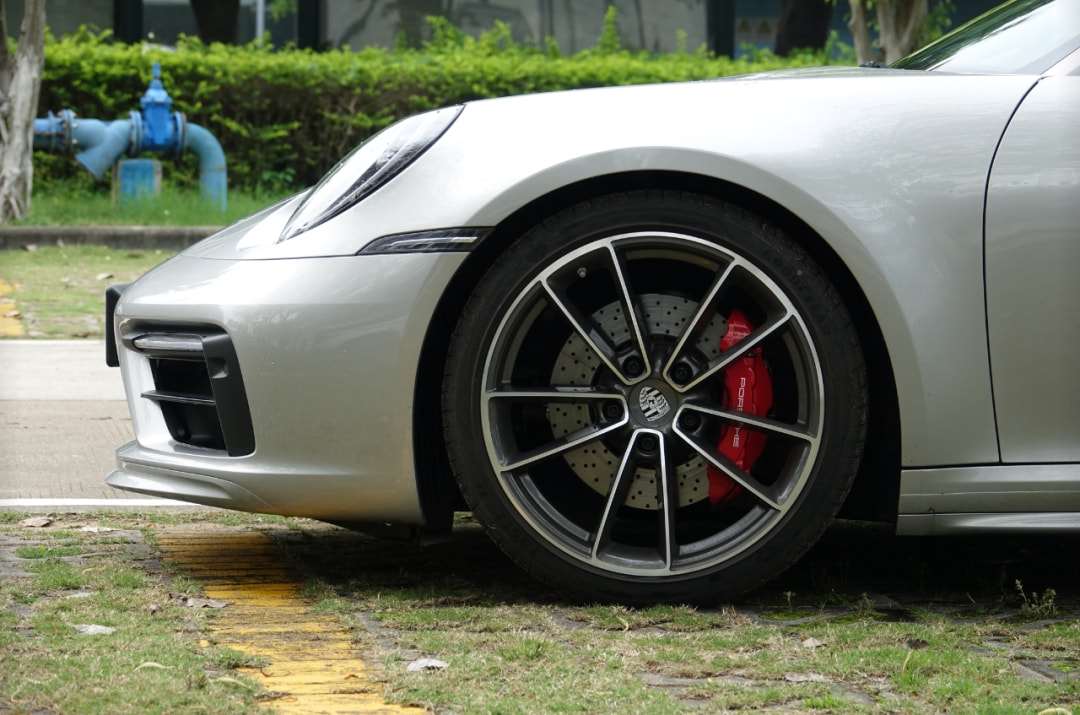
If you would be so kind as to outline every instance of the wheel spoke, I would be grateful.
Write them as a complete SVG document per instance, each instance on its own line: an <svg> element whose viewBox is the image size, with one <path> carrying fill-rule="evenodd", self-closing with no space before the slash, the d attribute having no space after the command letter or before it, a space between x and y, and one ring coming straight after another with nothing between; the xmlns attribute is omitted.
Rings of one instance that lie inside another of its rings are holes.
<svg viewBox="0 0 1080 715"><path fill-rule="evenodd" d="M592 403L601 404L616 403L622 406L622 416L608 422L590 424L574 432L556 438L541 446L522 451L506 444L500 443L501 448L493 451L490 456L493 464L498 470L512 471L563 454L621 427L627 422L628 418L624 397L618 393L598 390L590 387L551 387L538 389L505 388L484 393L485 408L483 412L485 429L490 434L499 434L499 429L493 429L496 424L505 423L508 408L521 404Z"/></svg>
<svg viewBox="0 0 1080 715"><path fill-rule="evenodd" d="M673 478L675 474L674 465L670 463L670 458L665 440L665 436L661 433L655 431L655 435L659 442L659 450L661 457L659 461L660 479L658 484L660 505L659 527L660 531L660 551L665 571L671 571L677 543L675 532L675 510L679 507L678 487Z"/></svg>
<svg viewBox="0 0 1080 715"><path fill-rule="evenodd" d="M778 511L784 511L784 501L774 488L763 484L754 479L750 475L722 456L717 453L703 455L715 466L740 485L755 496L769 508Z"/></svg>
<svg viewBox="0 0 1080 715"><path fill-rule="evenodd" d="M610 242L604 242L600 247L585 249L572 255L569 259L542 274L538 279L554 308L563 316L573 329L606 366L625 384L630 385L645 378L649 373L643 328L635 301L630 294L622 262ZM616 303L622 311L626 329L633 345L630 352L613 343L613 338L598 325L593 315L593 309L579 303L586 298L596 299L598 295L604 299L597 301L600 305ZM593 283L590 290L577 290L586 280L593 281L598 275L602 277ZM626 368L637 362L641 367ZM632 359L637 352L638 360Z"/></svg>
<svg viewBox="0 0 1080 715"><path fill-rule="evenodd" d="M737 263L731 261L718 274L699 304L692 319L688 323L679 338L676 345L663 369L664 376L670 381L670 371L692 337L696 335L705 321L706 317L714 308L714 302L729 279Z"/></svg>
<svg viewBox="0 0 1080 715"><path fill-rule="evenodd" d="M492 456L497 460L498 470L512 472L526 466L552 458L569 452L578 447L593 441L622 426L619 422L601 427L591 425L575 432L552 440L543 446L519 453L507 452Z"/></svg>
<svg viewBox="0 0 1080 715"><path fill-rule="evenodd" d="M625 401L621 393L598 390L592 387L566 386L553 386L549 388L503 388L485 393L484 398L486 403L505 400L517 402L550 403L560 402L579 403L586 403L592 401Z"/></svg>
<svg viewBox="0 0 1080 715"><path fill-rule="evenodd" d="M620 300L627 323L642 358L645 367L651 364L649 352L645 342L646 331L643 324L640 307L631 295L629 286L626 276L626 269L620 256L613 245L609 243L609 247L613 273L619 286ZM637 378L645 377L644 375L630 377Z"/></svg>
<svg viewBox="0 0 1080 715"><path fill-rule="evenodd" d="M587 326L586 317L574 308L568 297L558 291L549 283L545 281L543 285L551 301L585 342L608 368L625 382L629 383L628 379L624 376L616 361L616 350L602 334L599 330Z"/></svg>
<svg viewBox="0 0 1080 715"><path fill-rule="evenodd" d="M784 507L784 497L776 487L764 484L736 465L714 448L702 444L697 440L685 435L680 435L691 447L711 464L723 472L741 486L763 502L771 509L778 511L782 511Z"/></svg>
<svg viewBox="0 0 1080 715"><path fill-rule="evenodd" d="M730 349L724 352L693 380L680 389L686 391L711 378L785 326L791 321L793 314L788 308L782 315L772 317L763 325L755 329L747 336Z"/></svg>
<svg viewBox="0 0 1080 715"><path fill-rule="evenodd" d="M680 432L678 422L684 411L691 411L719 418L732 423L744 425L757 430L791 438L805 442L811 445L816 445L820 438L812 428L801 426L794 426L771 419L752 415L742 411L723 408L713 408L689 404L685 404L680 410L676 418L676 432Z"/></svg>
<svg viewBox="0 0 1080 715"><path fill-rule="evenodd" d="M635 439L631 439L621 457L618 468L610 486L602 513L596 529L591 551L591 557L594 562L600 560L602 547L610 541L611 531L616 511L624 501L632 483L632 476L638 461L633 458L635 447Z"/></svg>

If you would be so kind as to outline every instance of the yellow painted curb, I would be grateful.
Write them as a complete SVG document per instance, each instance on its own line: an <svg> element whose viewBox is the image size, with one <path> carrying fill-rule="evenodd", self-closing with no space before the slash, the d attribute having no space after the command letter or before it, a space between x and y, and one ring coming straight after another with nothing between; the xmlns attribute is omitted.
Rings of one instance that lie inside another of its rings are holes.
<svg viewBox="0 0 1080 715"><path fill-rule="evenodd" d="M0 336L7 337L18 337L24 335L24 329L21 320L17 317L8 317L8 314L16 311L16 304L13 298L8 297L17 287L0 278Z"/></svg>
<svg viewBox="0 0 1080 715"><path fill-rule="evenodd" d="M207 597L229 602L210 626L219 645L267 659L270 665L262 668L241 668L240 673L264 686L273 696L265 706L285 715L315 713L419 713L425 710L386 704L369 668L355 654L349 634L332 615L310 613L310 604L302 595L303 589L269 537L256 533L238 533L169 531L159 534L163 557L180 565L193 578L204 585Z"/></svg>

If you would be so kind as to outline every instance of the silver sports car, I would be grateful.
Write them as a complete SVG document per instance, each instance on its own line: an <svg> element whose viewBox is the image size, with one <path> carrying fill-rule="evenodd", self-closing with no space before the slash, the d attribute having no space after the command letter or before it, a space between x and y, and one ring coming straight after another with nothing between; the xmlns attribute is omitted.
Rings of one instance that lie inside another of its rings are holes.
<svg viewBox="0 0 1080 715"><path fill-rule="evenodd" d="M119 448L109 484L121 489L240 510L309 517L384 535L429 540L449 534L455 511L471 510L502 549L529 573L582 597L629 602L708 602L753 588L782 571L811 546L835 516L893 521L902 535L1080 529L1080 0L1020 0L1001 7L892 66L787 71L693 83L583 90L467 103L404 119L361 145L313 188L219 232L110 296L111 362L121 367L137 440Z"/></svg>

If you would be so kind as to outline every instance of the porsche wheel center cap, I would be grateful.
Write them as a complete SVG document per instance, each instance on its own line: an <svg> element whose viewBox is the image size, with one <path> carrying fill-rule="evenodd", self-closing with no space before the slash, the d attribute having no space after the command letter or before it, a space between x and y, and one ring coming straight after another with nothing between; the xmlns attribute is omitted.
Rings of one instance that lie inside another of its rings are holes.
<svg viewBox="0 0 1080 715"><path fill-rule="evenodd" d="M631 401L633 413L640 425L651 427L657 427L665 425L670 421L673 410L673 396L669 395L666 387L652 382L647 382L638 389L636 400Z"/></svg>

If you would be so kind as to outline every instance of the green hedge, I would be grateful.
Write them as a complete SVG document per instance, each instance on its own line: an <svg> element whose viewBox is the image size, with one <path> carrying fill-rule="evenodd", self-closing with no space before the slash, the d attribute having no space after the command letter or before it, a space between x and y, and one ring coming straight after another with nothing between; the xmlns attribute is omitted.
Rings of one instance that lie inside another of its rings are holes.
<svg viewBox="0 0 1080 715"><path fill-rule="evenodd" d="M189 121L207 128L219 140L227 156L230 185L249 191L275 191L310 184L360 141L399 118L422 110L482 98L574 88L690 80L821 63L828 54L805 54L784 60L762 52L745 61L712 56L705 52L652 55L623 51L607 31L596 48L567 57L552 45L541 48L514 44L505 25L474 39L433 18L433 39L422 50L367 48L357 52L346 49L323 52L243 46L207 45L185 38L176 49L113 42L109 35L86 32L47 42L39 115L67 108L84 117L108 120L125 117L137 108L149 82L153 62L160 62L165 87L173 101L173 110L183 112ZM70 157L48 157L39 153L35 158L37 174L45 181L78 171ZM190 157L168 172L182 181L193 181L195 162Z"/></svg>

